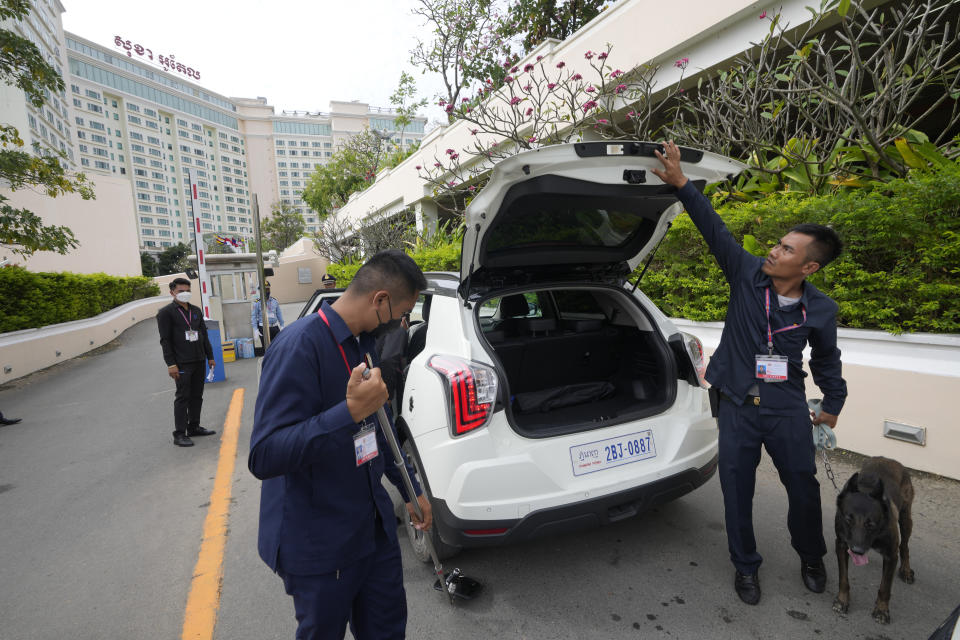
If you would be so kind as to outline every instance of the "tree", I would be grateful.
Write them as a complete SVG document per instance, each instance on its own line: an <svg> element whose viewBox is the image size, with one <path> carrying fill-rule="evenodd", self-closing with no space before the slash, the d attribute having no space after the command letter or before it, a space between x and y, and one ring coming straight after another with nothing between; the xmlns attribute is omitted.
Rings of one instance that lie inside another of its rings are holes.
<svg viewBox="0 0 960 640"><path fill-rule="evenodd" d="M759 16L771 23L767 37L736 59L732 67L701 85L671 128L678 141L724 154L747 158L756 171L737 191L764 193L788 188L813 193L904 176L912 169L940 163L960 124L960 50L955 39L960 22L952 0L920 0L870 9L865 2L828 3L800 30L784 23L779 14Z"/></svg>
<svg viewBox="0 0 960 640"><path fill-rule="evenodd" d="M183 272L190 266L186 261L186 257L192 253L193 249L189 246L181 242L165 249L158 255L157 264L159 275L168 275Z"/></svg>
<svg viewBox="0 0 960 640"><path fill-rule="evenodd" d="M141 270L143 276L152 277L159 275L158 270L158 265L156 260L150 252L140 252Z"/></svg>
<svg viewBox="0 0 960 640"><path fill-rule="evenodd" d="M0 182L14 191L24 188L37 188L50 197L76 192L84 199L94 198L92 187L83 174L70 174L61 163L67 157L61 152L34 155L21 150L25 143L14 126L0 123ZM45 61L37 46L30 41L6 29L0 29L0 81L22 89L33 106L39 108L44 105L46 96L52 93L63 94L65 85L57 70ZM9 205L7 197L0 195L0 244L23 256L29 256L38 251L54 251L63 255L79 245L71 230L65 226L45 225L40 217L31 211ZM0 21L11 20L23 21L28 15L32 4L27 0L0 0Z"/></svg>
<svg viewBox="0 0 960 640"><path fill-rule="evenodd" d="M498 26L498 31L507 42L519 36L524 53L528 53L545 40L551 38L563 41L593 19L610 4L609 0L514 0L508 7Z"/></svg>
<svg viewBox="0 0 960 640"><path fill-rule="evenodd" d="M417 91L415 79L409 74L402 70L398 86L390 98L390 103L395 107L397 114L393 121L398 132L402 145L404 130L411 125L419 110L428 104L426 99L415 100Z"/></svg>
<svg viewBox="0 0 960 640"><path fill-rule="evenodd" d="M350 261L360 256L359 237L356 233L353 224L344 216L333 213L321 220L320 228L313 236L314 251L334 263L340 263Z"/></svg>
<svg viewBox="0 0 960 640"><path fill-rule="evenodd" d="M329 162L313 173L302 193L302 199L323 219L344 205L351 194L364 189L374 180L387 151L384 147L382 139L367 128L346 140L332 156Z"/></svg>
<svg viewBox="0 0 960 640"><path fill-rule="evenodd" d="M271 215L261 223L261 240L264 246L263 250L274 249L281 251L287 248L305 235L306 224L302 215L289 204L277 201L271 206Z"/></svg>
<svg viewBox="0 0 960 640"><path fill-rule="evenodd" d="M416 46L411 52L411 62L423 71L439 74L444 84L446 94L441 97L441 106L446 106L449 114L465 98L465 94L472 81L483 79L492 72L497 73L497 61L510 55L509 47L505 46L496 29L499 19L492 0L417 0L412 13L425 19L425 26L432 32L432 38L426 42L418 38Z"/></svg>
<svg viewBox="0 0 960 640"><path fill-rule="evenodd" d="M386 249L404 249L416 242L417 234L414 216L412 210L405 210L397 214L387 214L382 212L364 220L359 232L363 240L364 251L366 255L371 255Z"/></svg>

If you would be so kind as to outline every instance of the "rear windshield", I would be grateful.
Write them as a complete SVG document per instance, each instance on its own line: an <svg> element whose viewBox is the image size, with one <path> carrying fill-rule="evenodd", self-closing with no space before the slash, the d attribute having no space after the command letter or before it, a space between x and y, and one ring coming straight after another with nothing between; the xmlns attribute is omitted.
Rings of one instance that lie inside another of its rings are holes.
<svg viewBox="0 0 960 640"><path fill-rule="evenodd" d="M637 201L606 202L600 201L595 197L573 196L548 196L539 194L519 197L503 215L503 220L492 230L487 245L488 252L543 246L567 246L619 248L628 245L638 234L645 230L648 237L655 223L635 212Z"/></svg>
<svg viewBox="0 0 960 640"><path fill-rule="evenodd" d="M664 192L661 186L602 184L547 174L512 186L505 197L500 210L483 243L483 251L491 258L501 255L554 249L612 259L626 259L638 252L651 237L663 211L676 202L675 196Z"/></svg>

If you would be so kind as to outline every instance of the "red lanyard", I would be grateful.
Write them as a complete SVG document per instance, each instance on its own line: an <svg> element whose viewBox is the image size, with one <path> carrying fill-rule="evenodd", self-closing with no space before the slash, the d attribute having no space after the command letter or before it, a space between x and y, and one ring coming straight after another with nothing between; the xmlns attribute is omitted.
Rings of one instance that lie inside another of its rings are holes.
<svg viewBox="0 0 960 640"><path fill-rule="evenodd" d="M350 366L344 350L342 346L338 341L337 343L338 349L339 349L346 367L347 371L348 377L352 374L352 370ZM318 314L322 319L327 326L333 337L333 332L329 322L322 309L318 309ZM335 341L336 341L335 335L334 337Z"/></svg>
<svg viewBox="0 0 960 640"><path fill-rule="evenodd" d="M772 355L773 345L773 335L779 333L799 328L805 324L806 320L806 313L805 308L801 303L801 309L803 321L798 324L796 323L790 326L779 329L775 331L771 329L770 320L770 290L767 286L765 293L765 306L767 323L768 349L770 354Z"/></svg>
<svg viewBox="0 0 960 640"><path fill-rule="evenodd" d="M181 309L178 304L178 310L180 314L188 325L188 329L192 329L192 308L189 308L190 317L188 321L186 314L183 314L182 309Z"/></svg>

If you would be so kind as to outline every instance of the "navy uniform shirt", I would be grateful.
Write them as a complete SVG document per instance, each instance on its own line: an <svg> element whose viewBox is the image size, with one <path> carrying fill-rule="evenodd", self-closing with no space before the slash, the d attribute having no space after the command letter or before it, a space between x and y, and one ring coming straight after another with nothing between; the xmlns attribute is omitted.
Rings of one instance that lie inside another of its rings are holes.
<svg viewBox="0 0 960 640"><path fill-rule="evenodd" d="M322 307L331 328L315 313L292 324L277 336L263 360L248 462L249 469L262 483L258 548L261 557L273 570L291 574L312 575L326 574L347 566L375 551L376 526L382 527L389 540L396 542L396 528L391 499L380 482L384 472L398 489L405 502L408 498L381 427L394 429L393 424L377 426L378 457L357 467L353 437L361 428L352 420L344 397L349 374L338 344L342 347L351 369L362 362L362 353L370 353L377 363L374 339L366 333L359 335L359 343L340 316L324 301ZM407 466L418 496L421 492L408 462Z"/></svg>
<svg viewBox="0 0 960 640"><path fill-rule="evenodd" d="M717 260L730 286L730 299L720 343L710 360L705 378L738 405L743 403L751 386L758 384L761 415L807 415L803 365L803 349L809 341L811 348L809 366L815 382L824 395L823 411L836 415L840 413L847 394L846 384L841 375L840 351L837 347L836 303L808 282L803 282L801 300L782 308L768 276L761 271L765 259L751 255L738 244L708 200L688 181L678 192L678 196ZM803 323L802 327L773 335L773 353L788 357L788 380L781 382L766 383L756 378L756 355L767 354L767 318L765 310L765 291L770 288L770 324L773 330ZM802 309L807 312L804 324Z"/></svg>

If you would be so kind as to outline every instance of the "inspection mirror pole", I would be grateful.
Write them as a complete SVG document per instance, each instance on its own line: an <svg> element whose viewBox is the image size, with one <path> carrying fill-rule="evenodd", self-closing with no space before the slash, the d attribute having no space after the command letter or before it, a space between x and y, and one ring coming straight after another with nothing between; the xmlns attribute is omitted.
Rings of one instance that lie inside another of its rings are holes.
<svg viewBox="0 0 960 640"><path fill-rule="evenodd" d="M256 259L259 282L260 299L261 321L263 327L262 336L262 343L265 351L270 343L270 334L267 310L265 296L265 277L263 263L261 241L261 233L259 211L257 194L254 192L252 205L254 230L256 249Z"/></svg>

